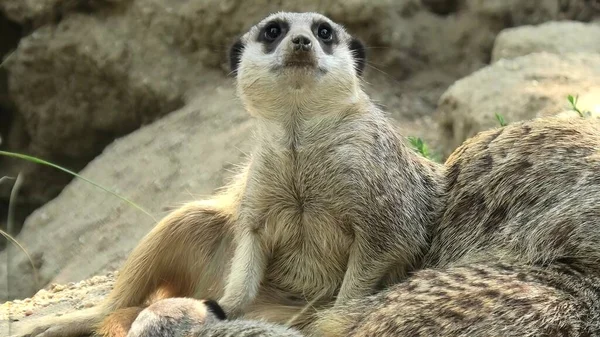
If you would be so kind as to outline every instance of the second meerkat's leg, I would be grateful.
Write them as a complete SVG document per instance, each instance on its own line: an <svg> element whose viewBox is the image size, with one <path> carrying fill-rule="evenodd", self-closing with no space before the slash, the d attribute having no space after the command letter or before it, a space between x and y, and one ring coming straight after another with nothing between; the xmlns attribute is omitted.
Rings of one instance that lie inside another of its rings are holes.
<svg viewBox="0 0 600 337"><path fill-rule="evenodd" d="M261 241L256 229L251 229L244 226L237 235L236 246L229 274L223 296L219 302L229 317L235 318L243 315L245 309L257 296L265 271L267 263L267 255L262 246Z"/></svg>

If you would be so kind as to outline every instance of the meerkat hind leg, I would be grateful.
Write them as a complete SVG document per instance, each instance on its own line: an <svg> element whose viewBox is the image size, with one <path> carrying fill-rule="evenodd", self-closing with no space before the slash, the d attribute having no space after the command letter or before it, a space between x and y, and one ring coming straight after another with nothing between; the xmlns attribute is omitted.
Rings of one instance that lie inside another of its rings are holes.
<svg viewBox="0 0 600 337"><path fill-rule="evenodd" d="M133 307L143 307L149 299L160 291L164 291L163 297L181 297L218 298L223 290L223 284L232 251L232 236L229 230L230 214L227 209L221 209L219 204L211 201L197 201L186 204L163 219L142 241L130 255L120 272L114 287L104 305L108 315L96 332L101 336L120 336L114 331L121 331L123 326L127 327L135 319L135 315L129 318L130 322L124 318L122 310Z"/></svg>
<svg viewBox="0 0 600 337"><path fill-rule="evenodd" d="M200 296L205 297L219 296L225 272L223 266L228 264L231 254L230 250L231 238L228 232L229 215L208 202L190 202L165 218L151 231L133 251L120 272L113 290L109 296L108 305L111 310L142 305L154 293L162 288L172 297Z"/></svg>

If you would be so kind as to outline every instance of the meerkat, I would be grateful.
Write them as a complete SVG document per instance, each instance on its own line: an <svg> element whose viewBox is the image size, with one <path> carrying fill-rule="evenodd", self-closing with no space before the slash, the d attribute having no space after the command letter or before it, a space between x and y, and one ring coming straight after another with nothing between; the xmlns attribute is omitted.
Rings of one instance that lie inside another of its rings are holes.
<svg viewBox="0 0 600 337"><path fill-rule="evenodd" d="M148 337L171 336L185 336L190 334L193 328L210 325L215 321L221 321L226 319L226 315L222 309L216 302L211 300L205 301L189 298L166 298L153 303L139 312L135 320L131 325L126 337Z"/></svg>
<svg viewBox="0 0 600 337"><path fill-rule="evenodd" d="M546 266L488 261L483 263L471 263L440 268L422 269L417 271L405 281L373 295L360 299L350 301L344 306L332 308L322 312L314 325L317 332L312 336L329 337L364 337L429 336L452 337L559 336L567 337L600 336L600 277L566 263L556 263Z"/></svg>
<svg viewBox="0 0 600 337"><path fill-rule="evenodd" d="M452 153L445 163L446 206L441 219L431 232L431 246L420 269L408 279L375 295L350 302L345 306L322 311L314 326L318 336L334 337L393 336L403 335L462 336L600 336L600 180L600 121L596 118L555 116L513 123L507 126L481 132L466 141Z"/></svg>
<svg viewBox="0 0 600 337"><path fill-rule="evenodd" d="M440 215L443 203L442 166L427 160L410 149L392 121L363 91L361 79L366 55L364 46L340 25L318 13L277 13L267 17L249 30L230 49L230 64L236 77L239 97L255 124L255 147L244 170L211 199L188 203L164 218L134 249L121 269L113 289L103 305L75 315L44 321L32 330L31 336L75 336L93 331L102 336L123 336L139 312L156 293L164 297L193 297L199 299L216 299L230 318L262 319L272 322L285 322L296 315L310 302L317 308L330 303L340 305L353 298L360 298L404 278L421 260L429 245L428 234ZM304 319L297 319L300 328L309 322L310 310Z"/></svg>
<svg viewBox="0 0 600 337"><path fill-rule="evenodd" d="M432 231L431 247L424 260L424 265L441 267L466 260L488 259L490 255L501 260L506 258L533 265L547 265L560 260L568 259L587 268L596 269L600 260L600 120L593 118L565 118L558 116L530 120L482 132L464 142L446 161L446 186L447 204L440 222Z"/></svg>
<svg viewBox="0 0 600 337"><path fill-rule="evenodd" d="M303 333L279 324L255 320L225 320L217 303L187 299L168 299L157 302L143 311L152 311L148 316L142 312L133 324L128 337L223 337L227 336L282 337L333 336L364 337L376 336L387 337L424 335L453 337L528 336L600 336L600 278L569 263L557 263L544 267L524 264L488 261L484 263L473 263L437 269L425 269L414 272L407 280L369 297L349 301L344 305L319 313L319 318L313 327L321 330Z"/></svg>
<svg viewBox="0 0 600 337"><path fill-rule="evenodd" d="M260 336L265 337L304 337L299 331L279 325L253 320L226 320L226 314L216 301L205 301L189 298L168 298L157 301L141 311L131 326L127 337L232 337Z"/></svg>

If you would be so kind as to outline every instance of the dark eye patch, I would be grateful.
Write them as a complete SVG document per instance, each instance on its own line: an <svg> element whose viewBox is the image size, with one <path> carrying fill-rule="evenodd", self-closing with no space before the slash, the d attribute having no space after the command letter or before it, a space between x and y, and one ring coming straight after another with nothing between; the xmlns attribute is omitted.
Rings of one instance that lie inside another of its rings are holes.
<svg viewBox="0 0 600 337"><path fill-rule="evenodd" d="M339 42L336 30L326 21L316 21L312 23L311 29L313 33L319 42L323 51L330 56L333 52L333 47L337 45ZM328 33L324 35L324 31L328 31Z"/></svg>
<svg viewBox="0 0 600 337"><path fill-rule="evenodd" d="M279 19L268 22L260 29L256 41L261 43L263 45L264 51L267 55L273 52L286 35L289 30L289 25L286 21Z"/></svg>

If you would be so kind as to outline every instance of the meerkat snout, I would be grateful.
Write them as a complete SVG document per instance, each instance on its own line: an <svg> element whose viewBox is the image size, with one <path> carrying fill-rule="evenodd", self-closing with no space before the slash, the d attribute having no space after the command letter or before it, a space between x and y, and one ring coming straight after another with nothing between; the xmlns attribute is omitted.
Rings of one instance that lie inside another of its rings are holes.
<svg viewBox="0 0 600 337"><path fill-rule="evenodd" d="M311 42L310 38L307 37L303 35L297 35L292 38L293 47L295 51L300 52L305 52L311 50L312 46L312 42Z"/></svg>

